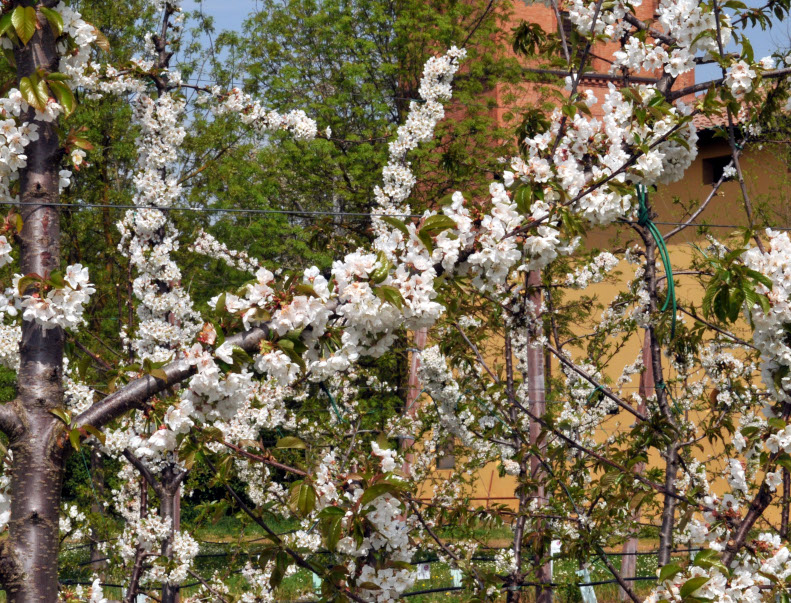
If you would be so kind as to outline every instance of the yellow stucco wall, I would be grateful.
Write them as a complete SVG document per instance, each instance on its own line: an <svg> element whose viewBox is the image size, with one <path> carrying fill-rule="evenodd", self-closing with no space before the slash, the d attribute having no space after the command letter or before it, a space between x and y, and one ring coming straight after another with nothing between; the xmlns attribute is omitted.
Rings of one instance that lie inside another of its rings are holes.
<svg viewBox="0 0 791 603"><path fill-rule="evenodd" d="M757 219L772 211L771 223L776 226L791 226L791 210L789 206L789 172L777 148L747 149L741 159L749 194ZM658 215L656 222L677 222L683 219L684 207L695 201L702 202L713 189L703 181L703 160L728 154L730 149L725 142L704 137L697 158L682 181L662 188L651 195L652 203ZM514 504L515 478L509 476L499 477L496 463L492 463L476 473L470 495L474 506L492 504ZM726 182L702 214L696 219L696 223L722 224L746 226L747 222L738 182ZM671 260L675 271L689 267L693 254L692 242L705 242L694 227L668 241ZM594 295L606 306L633 276L633 267L623 262L616 270L621 273L616 282L593 285L584 291L584 295ZM676 280L677 296L682 307L699 307L704 292L692 276L679 276ZM624 243L631 235L624 230L608 229L590 232L587 243L588 248L611 249ZM612 370L606 373L613 382L619 377L623 367L633 362L641 353L641 340L634 338L612 360ZM606 433L630 425L633 417L623 411L605 424L600 437L606 437ZM714 467L711 473L714 490L722 492L725 486L721 471ZM502 342L493 341L488 356L502 356ZM733 332L749 339L749 331L745 325L737 325ZM704 450L695 452L705 459L719 451L704 446ZM442 480L452 474L453 470L436 470L435 479ZM718 238L735 233L734 229L716 229ZM431 479L424 486L422 496L429 496L432 490ZM776 521L780 515L776 508L768 514L769 521ZM661 466L658 453L654 453L649 463ZM667 234L674 227L669 225L659 225L660 231ZM627 387L637 388L639 379L636 375ZM693 323L690 317L682 317L688 325ZM558 367L553 365L552 372L557 375Z"/></svg>

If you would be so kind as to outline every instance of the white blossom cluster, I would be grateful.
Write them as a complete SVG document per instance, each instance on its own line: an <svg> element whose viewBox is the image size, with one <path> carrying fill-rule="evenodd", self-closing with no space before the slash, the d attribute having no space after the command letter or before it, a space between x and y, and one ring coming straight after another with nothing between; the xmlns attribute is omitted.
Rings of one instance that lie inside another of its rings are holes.
<svg viewBox="0 0 791 603"><path fill-rule="evenodd" d="M412 101L406 122L398 128L396 140L390 142L388 163L383 170L384 186L375 188L374 193L378 212L390 214L408 214L410 211L406 201L415 183L415 177L406 158L408 152L416 148L419 143L431 140L436 126L445 114L442 102L450 99L452 91L451 85L452 79L459 67L460 62L466 55L466 51L453 46L443 57L432 57L426 62L418 91L422 102Z"/></svg>
<svg viewBox="0 0 791 603"><path fill-rule="evenodd" d="M87 529L86 516L79 508L77 504L66 504L59 517L59 528L62 538L70 537L76 540L80 540L83 536L86 527Z"/></svg>
<svg viewBox="0 0 791 603"><path fill-rule="evenodd" d="M566 286L574 288L583 289L589 285L602 282L608 273L615 269L619 262L618 258L609 252L605 252L598 254L590 263L579 268L573 273L568 274L565 282Z"/></svg>
<svg viewBox="0 0 791 603"><path fill-rule="evenodd" d="M230 267L246 272L255 273L260 267L258 260L249 256L246 252L230 249L223 243L219 241L209 233L201 231L193 243L192 250L198 254L222 261Z"/></svg>
<svg viewBox="0 0 791 603"><path fill-rule="evenodd" d="M404 512L402 503L390 495L383 495L376 498L368 507L374 507L366 514L366 518L374 528L372 535L364 541L362 546L357 548L355 556L365 555L367 550L384 551L388 559L395 561L410 562L415 552L415 548L410 542L408 524L402 519ZM378 586L377 590L362 590L362 595L365 599L380 602L396 600L414 584L416 577L415 572L407 569L395 567L378 568L370 564L364 564L357 579L361 583L369 582Z"/></svg>
<svg viewBox="0 0 791 603"><path fill-rule="evenodd" d="M495 182L490 185L491 211L483 217L480 232L475 241L479 247L467 260L470 272L475 275L473 282L479 289L486 290L504 285L512 269L522 258L522 252L512 234L515 229L522 224L523 218L509 196L503 184ZM445 213L453 218L466 217L466 209L454 204ZM539 233L543 233L547 227L539 226ZM458 237L457 241L464 241L470 237ZM458 224L465 224L459 219ZM457 256L458 251L452 255ZM448 262L443 261L443 266Z"/></svg>
<svg viewBox="0 0 791 603"><path fill-rule="evenodd" d="M550 129L526 139L527 158L514 158L506 179L506 185L512 178L542 194L530 207L532 221L538 225L525 239L525 249L530 261L524 269L535 269L543 267L560 255L570 253L579 242L575 239L562 241L557 210L564 206L593 225L605 225L632 214L636 208L634 197L606 184L596 185L607 180L623 183L631 181L648 185L673 182L681 178L696 155L697 129L690 123L679 126L680 120L689 114L689 108L680 103L660 119L639 122L634 116L634 101L628 100L611 84L601 108L604 113L601 119L585 117L579 113L565 123L559 110L552 113ZM653 87L643 86L634 90L646 106L657 93ZM665 139L674 128L679 128L676 133L684 139L684 143ZM598 101L589 90L585 101L590 107ZM635 148L639 141L648 142L649 148L646 153ZM634 166L627 169L632 154L637 158Z"/></svg>
<svg viewBox="0 0 791 603"><path fill-rule="evenodd" d="M260 102L238 88L234 88L228 92L223 92L218 86L211 91L216 103L212 108L214 115L220 115L231 114L238 115L242 123L252 126L262 132L283 130L289 132L296 140L305 141L313 140L316 136L318 131L316 122L312 119L302 110L293 110L284 114L265 108ZM210 98L202 97L202 102L208 102Z"/></svg>
<svg viewBox="0 0 791 603"><path fill-rule="evenodd" d="M753 558L741 557L734 565L731 576L727 576L716 565L706 569L698 566L694 566L670 579L666 580L645 599L645 603L657 603L663 600L673 603L682 601L681 588L689 579L699 577L709 578L702 586L691 594L698 598L721 603L739 602L760 603L767 600L764 593L771 592L774 584L785 582L791 574L790 552L777 534L765 532L759 534L754 542L760 555Z"/></svg>
<svg viewBox="0 0 791 603"><path fill-rule="evenodd" d="M71 86L84 86L92 88L93 81L85 75L90 66L90 58L91 46L97 39L96 28L82 19L81 14L63 2L59 2L54 10L59 13L63 21L63 35L57 43L57 50L60 57L59 71L71 77ZM74 45L69 47L71 41Z"/></svg>
<svg viewBox="0 0 791 603"><path fill-rule="evenodd" d="M717 27L715 12L696 0L660 0L656 13L656 22L651 24L662 34L662 38L649 38L644 41L635 36L626 35L633 27L624 18L642 4L641 0L629 3L618 1L602 8L594 27L593 18L596 11L596 3L585 0L574 0L569 8L570 18L582 35L589 36L592 26L597 36L602 34L613 41L625 40L620 50L614 53L614 60L610 68L613 73L626 69L636 72L661 70L675 78L694 69L696 55L717 56L719 47L715 38L710 35ZM719 23L723 47L727 45L732 35L729 15L721 10ZM668 40L672 40L672 45L668 44Z"/></svg>
<svg viewBox="0 0 791 603"><path fill-rule="evenodd" d="M93 286L89 281L88 268L78 264L67 267L64 277L65 285L61 287L53 287L43 296L38 292L18 296L17 304L24 320L38 323L46 330L58 327L65 329L75 329L84 323L83 315L85 308L95 290ZM13 281L14 289L18 291L18 283L23 275L16 274Z"/></svg>
<svg viewBox="0 0 791 603"><path fill-rule="evenodd" d="M748 63L743 60L740 60L732 65L725 79L724 84L728 86L735 97L740 98L751 91L753 87L753 81L756 77L756 71L752 69Z"/></svg>
<svg viewBox="0 0 791 603"><path fill-rule="evenodd" d="M27 111L28 106L18 89L13 89L4 97L0 98L0 200L7 202L19 200L11 193L11 184L19 178L19 170L27 166L27 157L24 150L30 142L39 140L38 124L22 121L18 118ZM3 246L3 263L7 263L7 242Z"/></svg>
<svg viewBox="0 0 791 603"><path fill-rule="evenodd" d="M136 190L133 204L145 207L128 211L118 227L122 235L118 250L128 256L137 274L133 282L133 292L138 301L137 314L139 321L135 335L129 342L138 359L161 362L173 357L175 351L191 343L200 329L201 321L186 290L180 285L181 271L170 255L179 247L176 231L161 208L171 206L180 197L181 187L176 176L167 171L176 162L177 150L186 133L180 122L185 103L171 94L164 94L155 99L141 94L135 101L133 118L142 130L138 142L138 170L133 179Z"/></svg>
<svg viewBox="0 0 791 603"><path fill-rule="evenodd" d="M459 439L460 443L465 446L481 446L480 442L470 430L475 420L473 414L468 411L459 412L459 407L466 404L467 400L447 364L447 360L441 353L438 346L433 346L421 352L421 363L419 369L419 376L426 392L437 406L439 425L444 431ZM437 439L442 435L439 429L433 436Z"/></svg>
<svg viewBox="0 0 791 603"><path fill-rule="evenodd" d="M0 532L4 531L10 519L11 510L10 475L6 473L0 475Z"/></svg>
<svg viewBox="0 0 791 603"><path fill-rule="evenodd" d="M762 285L758 287L769 297L770 307L768 312L764 312L760 305L746 305L747 314L754 324L753 341L756 347L760 350L762 359L761 372L765 386L777 401L784 402L791 401L791 241L787 232L767 230L768 246L764 254L756 246L743 253L743 261L750 268L759 272L769 278L772 282L771 291Z"/></svg>

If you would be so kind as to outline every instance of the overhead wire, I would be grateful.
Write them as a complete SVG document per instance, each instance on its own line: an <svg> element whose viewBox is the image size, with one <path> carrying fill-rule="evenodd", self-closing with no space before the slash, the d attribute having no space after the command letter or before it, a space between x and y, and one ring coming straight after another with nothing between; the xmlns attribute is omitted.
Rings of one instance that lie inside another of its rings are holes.
<svg viewBox="0 0 791 603"><path fill-rule="evenodd" d="M376 217L414 218L423 218L424 214L388 214L377 212L356 212L309 210L260 209L246 208L230 208L195 206L161 206L85 203L40 203L5 201L0 201L0 206L22 207L26 206L55 207L75 209L150 210L157 210L165 212L176 211L184 212L275 215L279 214L300 217L318 216L323 217L339 217L344 216L365 219ZM672 226L684 226L706 228L746 229L748 225L743 225L708 223L695 223L660 221L654 221L654 224ZM791 231L791 227L771 226L772 230L781 231Z"/></svg>

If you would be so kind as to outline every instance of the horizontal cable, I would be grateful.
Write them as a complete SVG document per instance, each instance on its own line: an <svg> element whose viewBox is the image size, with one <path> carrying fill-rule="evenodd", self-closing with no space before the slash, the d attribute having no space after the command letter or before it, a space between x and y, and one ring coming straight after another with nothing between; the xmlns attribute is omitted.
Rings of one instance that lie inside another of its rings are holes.
<svg viewBox="0 0 791 603"><path fill-rule="evenodd" d="M159 206L107 204L75 203L39 203L0 201L0 205L13 206L28 206L59 207L81 209L103 209L126 210L151 209L165 212L174 211L243 214L280 214L300 217L317 216L346 216L360 218L383 217L410 218L422 218L424 214L393 214L358 212L293 210L267 209L223 208L173 206L169 207ZM728 228L732 229L747 228L745 225L672 222L663 221L655 221L654 224L673 226L683 226L709 228ZM773 227L766 227L778 231L791 231L791 227Z"/></svg>
<svg viewBox="0 0 791 603"><path fill-rule="evenodd" d="M279 214L299 216L350 216L367 218L372 217L403 217L420 218L424 216L416 214L393 214L358 212L312 211L261 209L227 208L194 207L174 206L170 207L160 206L134 205L76 203L40 203L22 202L0 201L0 205L17 206L60 207L83 209L103 209L136 210L141 209L158 210L163 212L174 211L182 211L216 213L265 214Z"/></svg>

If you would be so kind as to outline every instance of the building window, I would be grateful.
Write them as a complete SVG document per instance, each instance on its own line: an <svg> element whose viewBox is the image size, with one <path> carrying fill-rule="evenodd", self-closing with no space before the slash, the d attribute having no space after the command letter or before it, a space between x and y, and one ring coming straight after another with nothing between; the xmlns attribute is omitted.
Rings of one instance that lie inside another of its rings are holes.
<svg viewBox="0 0 791 603"><path fill-rule="evenodd" d="M451 454L446 454L438 458L437 463L437 470L450 469L454 469L456 464L455 459L455 455Z"/></svg>
<svg viewBox="0 0 791 603"><path fill-rule="evenodd" d="M558 37L560 37L561 30L569 47L572 58L575 56L580 60L584 52L585 44L585 39L576 31L570 18L569 11L561 9L560 14L561 19L558 25Z"/></svg>
<svg viewBox="0 0 791 603"><path fill-rule="evenodd" d="M702 162L703 185L715 185L722 178L725 168L731 163L732 157L730 154L716 157L704 158Z"/></svg>

